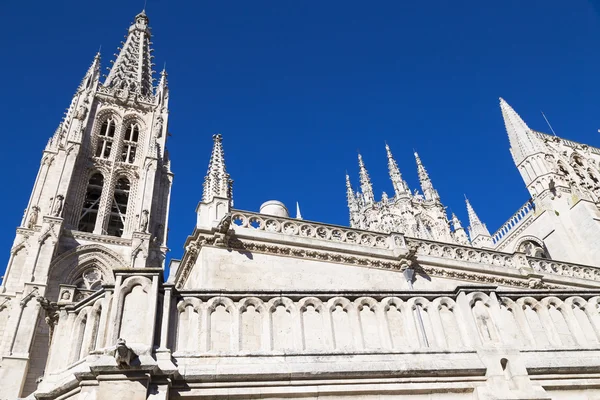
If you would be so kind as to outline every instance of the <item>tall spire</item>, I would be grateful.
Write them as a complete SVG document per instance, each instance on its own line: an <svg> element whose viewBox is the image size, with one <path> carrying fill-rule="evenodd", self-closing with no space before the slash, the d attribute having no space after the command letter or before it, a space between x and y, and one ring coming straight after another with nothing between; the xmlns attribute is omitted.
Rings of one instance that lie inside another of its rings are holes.
<svg viewBox="0 0 600 400"><path fill-rule="evenodd" d="M300 202L296 202L296 219L301 220L303 219L301 213L299 203Z"/></svg>
<svg viewBox="0 0 600 400"><path fill-rule="evenodd" d="M396 197L399 197L403 195L410 195L410 191L407 184L403 179L398 167L397 163L393 157L389 146L386 142L386 149L388 161L388 167L390 178L392 182Z"/></svg>
<svg viewBox="0 0 600 400"><path fill-rule="evenodd" d="M479 218L475 212L469 201L465 196L466 205L468 213L469 221L469 235L473 244L479 247L491 246L491 237L489 232L485 224L481 222Z"/></svg>
<svg viewBox="0 0 600 400"><path fill-rule="evenodd" d="M365 166L361 154L358 155L359 167L360 183L365 205L370 205L374 203L374 196L371 182L367 171Z"/></svg>
<svg viewBox="0 0 600 400"><path fill-rule="evenodd" d="M227 198L231 199L232 181L229 175L226 171L225 165L224 154L222 144L222 137L220 133L213 136L214 144L209 163L208 170L203 185L203 194L202 201L206 203L210 202L215 197Z"/></svg>
<svg viewBox="0 0 600 400"><path fill-rule="evenodd" d="M509 104L502 98L500 98L500 106L505 125L509 138L511 148L511 152L516 163L519 164L524 158L541 151L545 151L545 146L541 140L535 135L523 120Z"/></svg>
<svg viewBox="0 0 600 400"><path fill-rule="evenodd" d="M436 201L439 200L439 196L437 192L433 187L432 183L426 170L422 163L420 158L417 152L413 152L417 163L418 174L421 186L424 196L426 200L432 200Z"/></svg>
<svg viewBox="0 0 600 400"><path fill-rule="evenodd" d="M144 11L135 16L134 22L130 27L125 41L116 59L104 84L106 87L118 89L126 89L132 92L144 95L151 95L153 78L151 49L149 20Z"/></svg>

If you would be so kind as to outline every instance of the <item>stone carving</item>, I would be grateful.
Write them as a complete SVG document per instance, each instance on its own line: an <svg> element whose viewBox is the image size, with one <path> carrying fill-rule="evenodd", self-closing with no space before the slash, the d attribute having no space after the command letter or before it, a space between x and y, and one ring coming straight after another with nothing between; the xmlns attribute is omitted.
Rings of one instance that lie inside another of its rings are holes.
<svg viewBox="0 0 600 400"><path fill-rule="evenodd" d="M230 228L232 221L232 215L229 211L221 220L214 231L214 238L215 236L214 245L222 245L229 246L229 240L233 232Z"/></svg>
<svg viewBox="0 0 600 400"><path fill-rule="evenodd" d="M58 322L59 318L59 313L58 315L56 304L52 303L46 298L42 296L38 296L36 299L40 304L41 308L45 311L45 321L49 328L49 332L48 345L52 344L52 339L55 327ZM63 294L67 293L70 299L70 293L65 291Z"/></svg>
<svg viewBox="0 0 600 400"><path fill-rule="evenodd" d="M142 215L140 219L140 231L145 232L147 232L149 218L149 214L148 210L144 209L142 212Z"/></svg>
<svg viewBox="0 0 600 400"><path fill-rule="evenodd" d="M40 209L38 206L33 206L27 222L27 228L29 229L33 229L37 223L38 218Z"/></svg>
<svg viewBox="0 0 600 400"><path fill-rule="evenodd" d="M82 104L77 110L75 113L74 118L75 119L81 121L82 121L86 118L88 111L87 106L86 108L85 104Z"/></svg>
<svg viewBox="0 0 600 400"><path fill-rule="evenodd" d="M155 122L153 131L156 138L160 138L162 136L163 124L163 120L162 116L158 116L156 122Z"/></svg>
<svg viewBox="0 0 600 400"><path fill-rule="evenodd" d="M126 345L126 341L120 337L117 341L113 355L117 364L118 368L127 368L131 366L131 362L135 356L135 354L131 348Z"/></svg>
<svg viewBox="0 0 600 400"><path fill-rule="evenodd" d="M57 195L55 200L52 212L52 215L56 217L60 217L63 209L63 206L64 196L59 194L60 195Z"/></svg>

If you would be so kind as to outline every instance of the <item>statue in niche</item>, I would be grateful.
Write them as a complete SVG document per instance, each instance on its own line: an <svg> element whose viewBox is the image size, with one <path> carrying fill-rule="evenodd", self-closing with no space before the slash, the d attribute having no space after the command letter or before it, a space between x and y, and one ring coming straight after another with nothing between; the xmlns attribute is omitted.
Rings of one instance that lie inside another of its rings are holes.
<svg viewBox="0 0 600 400"><path fill-rule="evenodd" d="M33 206L27 224L27 228L29 229L33 229L37 223L40 208L37 206Z"/></svg>
<svg viewBox="0 0 600 400"><path fill-rule="evenodd" d="M52 215L56 217L60 217L63 209L63 205L64 197L63 195L58 195L55 200L54 206L52 211Z"/></svg>
<svg viewBox="0 0 600 400"><path fill-rule="evenodd" d="M61 296L61 300L64 301L69 301L71 299L71 295L70 292L65 290L65 291L62 292Z"/></svg>
<svg viewBox="0 0 600 400"><path fill-rule="evenodd" d="M81 121L82 121L86 118L88 111L87 106L86 108L85 104L82 104L76 111L74 117L74 119Z"/></svg>
<svg viewBox="0 0 600 400"><path fill-rule="evenodd" d="M143 232L147 232L148 225L149 219L149 214L148 210L145 209L142 211L142 215L140 221L140 230Z"/></svg>
<svg viewBox="0 0 600 400"><path fill-rule="evenodd" d="M160 116L158 116L154 126L154 136L155 134L156 138L160 138L162 136L163 124L163 118Z"/></svg>

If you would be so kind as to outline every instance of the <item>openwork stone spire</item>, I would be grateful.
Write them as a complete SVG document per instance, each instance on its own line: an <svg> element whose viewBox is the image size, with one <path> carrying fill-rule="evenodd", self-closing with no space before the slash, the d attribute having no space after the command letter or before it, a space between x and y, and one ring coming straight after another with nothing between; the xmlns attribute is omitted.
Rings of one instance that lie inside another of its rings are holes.
<svg viewBox="0 0 600 400"><path fill-rule="evenodd" d="M151 33L148 25L149 20L144 11L143 11L135 17L135 21L130 27L126 40L117 57L104 84L106 87L125 90L143 95L152 95L152 58L150 44Z"/></svg>
<svg viewBox="0 0 600 400"><path fill-rule="evenodd" d="M386 142L386 149L388 161L388 168L390 177L395 193L396 197L410 195L410 191L408 185L403 179L399 169L397 163L393 157L389 146Z"/></svg>
<svg viewBox="0 0 600 400"><path fill-rule="evenodd" d="M424 196L426 200L432 200L437 201L439 200L439 196L437 192L433 187L432 183L426 170L422 163L420 157L416 151L414 154L416 160L419 178L421 186Z"/></svg>
<svg viewBox="0 0 600 400"><path fill-rule="evenodd" d="M507 102L502 98L500 98L500 106L506 128L509 138L511 148L511 152L516 163L518 164L524 159L529 156L539 152L545 151L545 146L540 138L535 135L523 120Z"/></svg>
<svg viewBox="0 0 600 400"><path fill-rule="evenodd" d="M365 166L361 155L359 153L358 157L359 165L359 172L361 189L365 204L370 205L374 203L374 195L371 182L367 171Z"/></svg>
<svg viewBox="0 0 600 400"><path fill-rule="evenodd" d="M469 235L472 242L476 241L478 237L483 237L490 238L490 234L485 224L481 222L467 198L465 198L468 213L469 221ZM491 239L490 242L491 245Z"/></svg>
<svg viewBox="0 0 600 400"><path fill-rule="evenodd" d="M227 198L231 199L233 181L231 180L229 175L226 171L223 148L222 145L222 137L220 133L213 136L214 144L206 176L203 185L203 196L202 201L206 203L210 202L215 197Z"/></svg>

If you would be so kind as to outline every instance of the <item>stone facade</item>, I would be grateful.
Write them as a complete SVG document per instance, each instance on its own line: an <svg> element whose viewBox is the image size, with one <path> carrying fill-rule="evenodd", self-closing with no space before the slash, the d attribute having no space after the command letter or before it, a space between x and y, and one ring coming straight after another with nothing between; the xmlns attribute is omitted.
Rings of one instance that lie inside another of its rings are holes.
<svg viewBox="0 0 600 400"><path fill-rule="evenodd" d="M600 399L600 201L600 150L531 130L504 100L500 100L514 160L532 196L497 232L491 235L468 201L469 236L454 214L449 217L419 157L415 153L423 195L410 191L387 145L388 168L395 193L376 202L364 161L359 156L360 192L355 192L346 176L350 227L340 227L291 217L283 204L268 200L258 213L233 209L232 181L226 169L222 135L216 135L194 230L187 240L182 260L172 260L167 280L163 277L171 177L167 150L168 92L166 71L154 86L148 20L144 12L136 16L106 81L99 83L99 54L81 82L64 119L46 147L27 210L18 229L0 294L0 399L94 400L241 399L403 399L568 399Z"/></svg>

